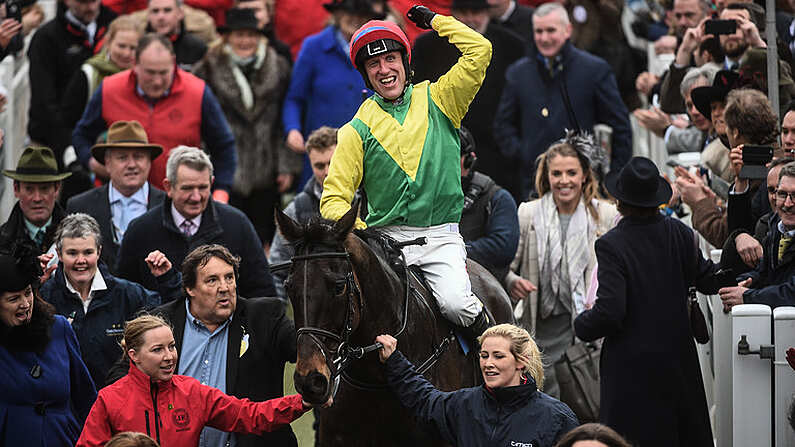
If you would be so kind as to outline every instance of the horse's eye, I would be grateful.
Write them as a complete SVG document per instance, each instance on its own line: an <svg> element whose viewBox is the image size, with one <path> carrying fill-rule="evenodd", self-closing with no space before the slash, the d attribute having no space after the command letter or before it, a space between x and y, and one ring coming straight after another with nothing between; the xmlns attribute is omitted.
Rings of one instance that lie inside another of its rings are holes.
<svg viewBox="0 0 795 447"><path fill-rule="evenodd" d="M340 279L336 281L335 282L335 293L336 295L340 295L344 293L345 292L347 283L345 279Z"/></svg>

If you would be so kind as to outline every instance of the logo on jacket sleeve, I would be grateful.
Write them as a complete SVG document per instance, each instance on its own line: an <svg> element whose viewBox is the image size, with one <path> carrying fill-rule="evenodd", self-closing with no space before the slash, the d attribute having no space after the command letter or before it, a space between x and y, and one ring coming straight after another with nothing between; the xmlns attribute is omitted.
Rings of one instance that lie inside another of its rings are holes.
<svg viewBox="0 0 795 447"><path fill-rule="evenodd" d="M190 423L190 417L188 412L183 408L178 408L173 411L172 415L173 421L178 431L187 429Z"/></svg>

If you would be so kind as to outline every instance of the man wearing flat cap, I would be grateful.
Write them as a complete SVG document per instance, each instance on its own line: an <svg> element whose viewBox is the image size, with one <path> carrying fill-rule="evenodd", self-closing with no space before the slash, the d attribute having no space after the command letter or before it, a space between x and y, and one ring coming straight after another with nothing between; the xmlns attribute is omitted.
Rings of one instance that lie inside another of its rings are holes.
<svg viewBox="0 0 795 447"><path fill-rule="evenodd" d="M66 210L68 214L80 212L94 216L100 227L103 244L101 259L114 275L117 254L128 225L131 221L164 201L166 194L162 191L151 186L147 180L150 172L152 160L163 152L162 146L149 143L147 135L142 125L137 121L117 121L110 126L106 143L92 146L92 156L108 170L110 182L101 187L90 190L69 199Z"/></svg>
<svg viewBox="0 0 795 447"><path fill-rule="evenodd" d="M64 210L56 201L61 189L61 181L71 175L71 173L60 173L52 149L44 147L26 147L23 152L15 170L4 170L3 174L13 180L14 195L18 199L8 219L0 228L0 246L15 243L31 244L35 247L38 254L47 252L53 243L55 231L65 214Z"/></svg>

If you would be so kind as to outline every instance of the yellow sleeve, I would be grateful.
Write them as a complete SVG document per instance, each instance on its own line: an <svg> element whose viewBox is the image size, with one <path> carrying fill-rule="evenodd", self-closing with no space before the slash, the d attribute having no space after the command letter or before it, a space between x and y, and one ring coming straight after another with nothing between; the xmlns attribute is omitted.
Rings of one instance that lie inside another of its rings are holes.
<svg viewBox="0 0 795 447"><path fill-rule="evenodd" d="M363 177L363 146L361 138L356 130L349 123L338 129L337 140L337 147L332 157L329 168L329 173L324 182L322 196L320 202L320 212L323 218L336 221L340 219L344 214L350 210L351 203ZM366 224L357 217L356 228L361 229L366 228Z"/></svg>
<svg viewBox="0 0 795 447"><path fill-rule="evenodd" d="M432 21L432 26L440 36L445 37L461 51L462 55L454 66L436 82L430 85L430 93L433 101L458 128L471 103L478 91L484 79L492 54L492 45L485 37L452 17L437 14Z"/></svg>

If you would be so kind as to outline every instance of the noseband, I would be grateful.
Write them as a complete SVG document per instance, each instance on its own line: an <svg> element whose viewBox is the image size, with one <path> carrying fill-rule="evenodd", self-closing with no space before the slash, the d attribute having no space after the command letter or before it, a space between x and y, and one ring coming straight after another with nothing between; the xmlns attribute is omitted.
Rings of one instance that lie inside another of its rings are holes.
<svg viewBox="0 0 795 447"><path fill-rule="evenodd" d="M348 252L320 252L312 254L296 256L292 258L293 265L298 261L308 261L322 259L343 259L347 261L349 270L345 277L346 314L344 326L340 335L328 330L311 326L305 326L297 329L297 336L305 335L309 337L319 346L325 361L331 373L331 382L335 383L335 392L339 377L351 363L351 361L363 358L368 353L380 349L383 345L377 342L366 346L353 346L349 341L354 328L354 300L359 301L359 308L361 313L361 291L353 273L352 263ZM327 352L332 351L320 340L321 338L330 339L338 344L338 348L331 359ZM305 307L304 318L307 319L306 305L307 299L307 290L306 270L308 263L304 263L304 279L303 302ZM396 336L402 332L405 327L405 317L403 326Z"/></svg>

